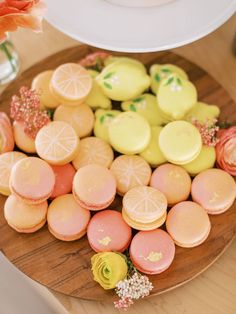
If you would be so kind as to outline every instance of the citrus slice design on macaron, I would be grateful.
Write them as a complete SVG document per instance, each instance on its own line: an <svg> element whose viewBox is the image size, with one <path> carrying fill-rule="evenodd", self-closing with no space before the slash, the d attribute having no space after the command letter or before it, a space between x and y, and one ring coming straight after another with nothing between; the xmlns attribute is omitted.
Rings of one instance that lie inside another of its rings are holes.
<svg viewBox="0 0 236 314"><path fill-rule="evenodd" d="M73 105L77 105L85 99L88 95L92 87L92 79L90 75L87 70L78 64L74 63L68 63L60 66L55 70L52 76L51 83L51 87L52 91L59 101L63 102L64 104Z"/></svg>
<svg viewBox="0 0 236 314"><path fill-rule="evenodd" d="M60 121L54 121L43 127L38 133L36 139L36 149L39 156L43 159L49 163L56 165L63 165L72 161L75 157L78 151L79 143L79 139L75 131L68 123Z"/></svg>

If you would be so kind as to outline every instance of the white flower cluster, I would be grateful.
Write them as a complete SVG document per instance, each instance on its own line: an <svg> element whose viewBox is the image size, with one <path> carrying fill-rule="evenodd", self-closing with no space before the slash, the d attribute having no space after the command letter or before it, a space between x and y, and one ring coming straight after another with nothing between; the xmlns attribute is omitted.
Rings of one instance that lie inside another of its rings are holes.
<svg viewBox="0 0 236 314"><path fill-rule="evenodd" d="M122 281L118 282L116 290L117 295L122 299L136 299L143 298L149 295L151 290L153 289L153 286L148 277L135 272L129 279L126 279Z"/></svg>

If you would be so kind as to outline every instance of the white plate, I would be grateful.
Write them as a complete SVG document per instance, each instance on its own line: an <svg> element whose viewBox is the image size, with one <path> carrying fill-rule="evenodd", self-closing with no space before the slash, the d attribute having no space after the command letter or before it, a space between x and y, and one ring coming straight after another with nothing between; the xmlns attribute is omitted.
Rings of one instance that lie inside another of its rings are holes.
<svg viewBox="0 0 236 314"><path fill-rule="evenodd" d="M46 18L50 23L63 32L75 39L93 46L110 50L129 52L147 52L164 50L184 45L200 38L206 35L214 30L226 21L236 10L236 0L176 0L163 5L148 7L128 7L116 5L104 0L46 0L48 6L48 10Z"/></svg>

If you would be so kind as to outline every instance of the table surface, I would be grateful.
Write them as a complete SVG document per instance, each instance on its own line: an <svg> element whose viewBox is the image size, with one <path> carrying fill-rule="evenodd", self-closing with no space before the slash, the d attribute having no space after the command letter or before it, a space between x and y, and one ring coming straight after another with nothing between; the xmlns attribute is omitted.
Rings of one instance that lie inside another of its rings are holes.
<svg viewBox="0 0 236 314"><path fill-rule="evenodd" d="M127 312L131 314L140 314L145 312L149 314L170 314L189 313L194 314L200 312L210 314L222 313L227 314L236 314L236 238L228 249L219 260L212 265L208 270L190 282L174 290L158 296L154 296L138 302ZM236 100L236 56L233 55L232 50L233 40L235 36L236 24L236 15L215 32L196 42L186 46L172 50L185 57L199 65L212 75L215 79L219 81L232 97ZM12 39L20 55L23 70L45 57L58 51L71 46L79 44L75 41L56 30L44 21L44 32L41 34L35 34L29 31L21 30L11 35ZM57 298L70 314L107 314L118 313L110 303L100 302L87 301L68 297L55 292L53 295L48 291L49 296Z"/></svg>

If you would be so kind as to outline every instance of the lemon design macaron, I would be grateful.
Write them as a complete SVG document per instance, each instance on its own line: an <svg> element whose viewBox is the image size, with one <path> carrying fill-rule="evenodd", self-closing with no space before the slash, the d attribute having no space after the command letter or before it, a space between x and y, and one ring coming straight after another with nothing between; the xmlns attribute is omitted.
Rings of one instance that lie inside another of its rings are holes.
<svg viewBox="0 0 236 314"><path fill-rule="evenodd" d="M213 120L214 120L219 117L220 113L220 110L218 106L214 105L209 105L205 103L201 102L197 102L194 107L190 110L184 118L184 120L191 122L194 120L198 120L200 123L213 122Z"/></svg>
<svg viewBox="0 0 236 314"><path fill-rule="evenodd" d="M87 98L86 99L86 104L88 104L92 109L96 109L100 108L105 109L111 109L111 100L104 94L102 89L97 82L95 78L99 75L99 72L98 72L94 70L88 70L88 71L92 78L93 79L92 88Z"/></svg>
<svg viewBox="0 0 236 314"><path fill-rule="evenodd" d="M161 81L160 86L158 90L157 96L158 102L160 108L166 115L175 120L179 120L183 119L186 114L193 108L197 101L197 92L195 86L189 81L176 74L172 74L174 75L169 76L165 79Z"/></svg>
<svg viewBox="0 0 236 314"><path fill-rule="evenodd" d="M96 109L95 116L94 133L96 137L100 138L107 142L109 142L108 128L112 120L122 112L118 110L108 110L98 109L97 111Z"/></svg>
<svg viewBox="0 0 236 314"><path fill-rule="evenodd" d="M174 73L178 74L182 78L187 80L189 78L188 77L185 71L179 67L175 65L171 64L153 64L150 69L151 81L151 89L154 94L157 94L158 89L162 80L166 78L170 75Z"/></svg>
<svg viewBox="0 0 236 314"><path fill-rule="evenodd" d="M136 112L143 116L150 124L151 125L155 126L160 125L158 126L163 125L169 122L169 120L164 116L159 107L157 101L156 97L153 95L147 93L128 101L122 102L121 106L123 111L131 111Z"/></svg>
<svg viewBox="0 0 236 314"><path fill-rule="evenodd" d="M201 151L202 147L202 141L201 136L199 130L195 126L188 122L180 120L181 121L175 121L171 122L164 127L161 131L159 137L159 142L160 148L163 154L169 162L176 164L182 165L190 162L197 158Z"/></svg>
<svg viewBox="0 0 236 314"><path fill-rule="evenodd" d="M203 146L200 153L197 158L193 160L193 161L181 166L192 176L194 176L201 172L210 168L213 168L216 160L216 154L215 149L214 147L204 146Z"/></svg>
<svg viewBox="0 0 236 314"><path fill-rule="evenodd" d="M151 138L151 130L150 126L146 120L139 114L135 112L124 112L115 117L110 124L108 129L109 135L109 140L114 149L120 153L129 155L141 153L144 149L145 150L149 143Z"/></svg>
<svg viewBox="0 0 236 314"><path fill-rule="evenodd" d="M147 70L143 63L134 58L127 57L111 56L107 58L106 58L104 62L105 66L107 66L115 62L116 61L123 61L121 60L128 62L129 62L136 65L142 70L143 70L146 74Z"/></svg>
<svg viewBox="0 0 236 314"><path fill-rule="evenodd" d="M140 66L135 63L130 62L126 60L121 59L112 63L103 69L103 70L96 78L97 82L101 87L106 96L113 100L120 101L125 101L136 97L143 93L150 86L151 80L149 76L144 71Z"/></svg>
<svg viewBox="0 0 236 314"><path fill-rule="evenodd" d="M167 160L163 154L160 149L159 142L159 135L161 131L163 128L159 126L152 126L151 129L151 139L148 146L147 147L144 151L140 153L140 156L144 158L152 167L157 167L157 166L166 162L167 162Z"/></svg>

